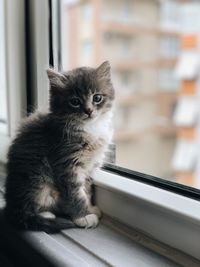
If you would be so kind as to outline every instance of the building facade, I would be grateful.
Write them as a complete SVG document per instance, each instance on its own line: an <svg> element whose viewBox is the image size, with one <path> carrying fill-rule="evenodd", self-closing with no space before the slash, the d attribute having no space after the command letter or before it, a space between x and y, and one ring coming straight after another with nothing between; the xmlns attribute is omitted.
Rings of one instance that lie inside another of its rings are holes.
<svg viewBox="0 0 200 267"><path fill-rule="evenodd" d="M111 64L113 81L116 92L116 104L114 120L115 126L114 142L116 143L116 163L121 166L175 181L182 181L187 184L196 184L196 178L185 179L176 168L177 145L179 141L179 129L175 118L179 104L182 79L174 74L180 60L182 49L182 34L180 24L184 7L189 1L190 6L192 1L146 0L80 0L67 2L65 8L65 44L68 49L64 59L64 69L69 69L85 65L96 66L105 60L109 60Z"/></svg>

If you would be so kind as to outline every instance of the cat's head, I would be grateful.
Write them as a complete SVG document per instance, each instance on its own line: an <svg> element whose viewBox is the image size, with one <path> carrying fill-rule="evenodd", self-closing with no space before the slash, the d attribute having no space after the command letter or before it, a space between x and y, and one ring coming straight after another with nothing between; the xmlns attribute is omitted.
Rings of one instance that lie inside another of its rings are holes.
<svg viewBox="0 0 200 267"><path fill-rule="evenodd" d="M111 80L110 69L110 65L108 61L104 61L98 68L92 68L84 67L78 68L68 72L58 72L52 69L46 70L50 81L50 111L55 114L61 117L68 115L72 115L83 120L90 120L98 117L110 111L112 107L114 98L114 89Z"/></svg>

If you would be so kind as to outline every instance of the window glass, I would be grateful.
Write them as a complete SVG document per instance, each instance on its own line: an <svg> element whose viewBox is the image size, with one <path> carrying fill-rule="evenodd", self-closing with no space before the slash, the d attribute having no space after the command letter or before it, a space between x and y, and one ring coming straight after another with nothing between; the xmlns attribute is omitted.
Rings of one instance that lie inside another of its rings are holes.
<svg viewBox="0 0 200 267"><path fill-rule="evenodd" d="M64 20L62 37L65 41L66 53L63 53L63 66L68 66L69 69L86 65L95 67L105 60L109 60L112 67L112 78L116 93L116 106L114 114L114 142L116 146L116 164L131 169L167 179L195 187L200 187L200 154L196 148L200 141L200 119L199 115L200 101L200 23L200 1L164 0L160 1L150 0L81 0L63 0Z"/></svg>
<svg viewBox="0 0 200 267"><path fill-rule="evenodd" d="M0 60L1 58L0 65L0 134L7 134L8 129L7 128L7 104L6 85L6 75L5 56L5 31L4 33L5 28L4 17L4 10L3 1L0 1L0 40L1 38L0 47Z"/></svg>

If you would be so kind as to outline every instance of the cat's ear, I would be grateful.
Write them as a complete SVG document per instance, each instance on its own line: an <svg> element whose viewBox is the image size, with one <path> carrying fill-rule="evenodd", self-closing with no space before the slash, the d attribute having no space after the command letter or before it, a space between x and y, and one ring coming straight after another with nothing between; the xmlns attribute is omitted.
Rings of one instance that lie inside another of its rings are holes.
<svg viewBox="0 0 200 267"><path fill-rule="evenodd" d="M61 88L65 87L65 84L67 80L66 76L65 76L61 73L53 69L49 68L48 70L47 68L47 73L50 83L51 87Z"/></svg>
<svg viewBox="0 0 200 267"><path fill-rule="evenodd" d="M98 66L96 70L98 78L105 78L109 79L111 78L111 74L110 70L111 72L111 67L109 61L104 61L99 67Z"/></svg>

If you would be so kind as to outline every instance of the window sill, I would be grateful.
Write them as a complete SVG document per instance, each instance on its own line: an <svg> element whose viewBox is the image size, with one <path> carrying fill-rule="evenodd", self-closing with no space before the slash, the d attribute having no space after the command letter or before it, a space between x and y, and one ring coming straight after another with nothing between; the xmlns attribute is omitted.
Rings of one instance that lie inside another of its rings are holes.
<svg viewBox="0 0 200 267"><path fill-rule="evenodd" d="M153 186L148 185L144 183L129 179L124 176L117 175L107 171L100 170L94 178L94 182L96 185L96 196L98 204L104 213L127 225L133 229L137 229L142 232L167 245L200 260L199 247L200 249L200 202L196 200Z"/></svg>
<svg viewBox="0 0 200 267"><path fill-rule="evenodd" d="M30 266L34 266L45 264L44 266L121 266L142 266L154 267L158 266L169 267L182 266L199 267L199 261L179 251L161 243L137 230L124 224L119 222L112 218L105 215L100 224L96 229L90 229L86 230L80 229L72 229L63 231L59 234L49 235L42 232L17 232L6 225L2 217L0 219L0 236L2 240L8 244L9 255L17 254L20 259ZM115 196L111 202L112 195L116 189L113 192L113 186L109 185L110 199L104 194L108 187L108 182L103 186L95 178L97 199L99 205L104 204L103 210L106 215L111 204L115 202ZM3 191L1 191L0 203L3 207ZM119 198L126 200L127 195ZM131 207L137 207L137 202ZM106 202L102 203L102 196ZM147 222L151 224L151 218ZM121 210L122 214L125 211ZM111 216L118 217L114 216L111 212ZM133 209L133 216L135 214ZM130 218L132 223L132 218Z"/></svg>
<svg viewBox="0 0 200 267"><path fill-rule="evenodd" d="M83 267L96 266L120 266L161 267L175 267L181 266L169 259L175 256L176 261L183 262L183 266L199 267L199 263L194 260L167 247L149 238L138 232L128 228L108 218L104 218L96 229L90 229L86 230L80 229L72 229L63 231L59 234L49 235L42 232L17 232L4 225L1 217L0 223L1 227L0 235L2 240L9 244L9 255L13 256L11 251L15 250L21 262L28 264L28 266L35 266L43 264L42 266L54 266L58 267L69 266Z"/></svg>

